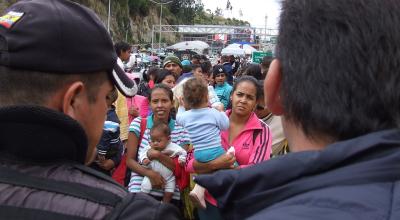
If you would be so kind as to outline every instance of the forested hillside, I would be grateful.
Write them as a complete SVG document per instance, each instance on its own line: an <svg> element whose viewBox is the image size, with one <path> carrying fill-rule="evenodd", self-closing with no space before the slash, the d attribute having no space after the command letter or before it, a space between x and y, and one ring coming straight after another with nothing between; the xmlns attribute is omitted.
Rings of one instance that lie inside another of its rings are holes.
<svg viewBox="0 0 400 220"><path fill-rule="evenodd" d="M151 32L153 25L159 25L159 20L160 6L148 0L111 0L110 32L114 41L125 40L133 44L140 43L142 44L151 42ZM178 25L181 24L200 24L237 25L250 25L247 22L235 19L226 19L222 17L222 9L218 8L214 12L209 10L205 11L201 0L174 0L163 7L163 15L162 24ZM99 16L106 26L108 22L108 10L109 0L73 0L93 9ZM179 36L172 34L162 34L163 42L174 43ZM0 0L0 9L1 11L18 0ZM158 2L166 0L153 0ZM232 10L232 4L229 9Z"/></svg>

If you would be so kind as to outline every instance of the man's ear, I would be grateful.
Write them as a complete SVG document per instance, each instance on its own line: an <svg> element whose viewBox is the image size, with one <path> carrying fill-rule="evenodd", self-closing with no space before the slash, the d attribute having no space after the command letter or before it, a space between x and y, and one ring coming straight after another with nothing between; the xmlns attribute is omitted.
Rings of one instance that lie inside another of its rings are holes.
<svg viewBox="0 0 400 220"><path fill-rule="evenodd" d="M265 102L267 106L268 109L275 115L282 115L283 113L283 105L280 93L281 84L282 78L281 65L279 59L275 59L271 62L264 84Z"/></svg>
<svg viewBox="0 0 400 220"><path fill-rule="evenodd" d="M66 89L63 97L62 108L63 113L75 119L78 117L80 108L82 108L82 103L86 97L83 93L85 88L83 83L79 81L77 81L68 85Z"/></svg>

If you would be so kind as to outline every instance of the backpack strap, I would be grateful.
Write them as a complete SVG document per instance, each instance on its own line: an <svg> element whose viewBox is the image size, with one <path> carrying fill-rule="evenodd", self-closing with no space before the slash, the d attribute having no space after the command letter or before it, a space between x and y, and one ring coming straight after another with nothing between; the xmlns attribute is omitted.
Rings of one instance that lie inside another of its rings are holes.
<svg viewBox="0 0 400 220"><path fill-rule="evenodd" d="M124 187L119 184L118 184L109 176L103 173L93 169L87 166L80 164L72 164L70 165L84 173L89 175L94 176L97 178L107 182L123 189L125 189Z"/></svg>
<svg viewBox="0 0 400 220"><path fill-rule="evenodd" d="M118 205L114 207L114 209L103 219L108 220L113 220L120 219L120 216L122 212L125 208L129 206L129 204L135 199L132 197L136 197L136 193L129 193L128 195L124 197Z"/></svg>
<svg viewBox="0 0 400 220"><path fill-rule="evenodd" d="M85 218L83 217L63 214L50 211L47 211L38 209L34 209L19 207L0 205L0 214L1 212L0 219L3 220L17 219L32 220L55 220L53 219L62 220L89 220L89 218Z"/></svg>
<svg viewBox="0 0 400 220"><path fill-rule="evenodd" d="M141 119L140 126L140 133L138 141L138 148L137 148L138 150L141 143L143 136L147 126L147 118L145 117Z"/></svg>
<svg viewBox="0 0 400 220"><path fill-rule="evenodd" d="M115 179L121 179L122 183L120 182L122 184L126 187L128 186L131 178L131 171L127 165L126 164L126 157L127 153L126 151L122 157L123 162L122 160L120 164L122 167L123 165L123 170L120 172L123 172L123 178L120 177L118 178L117 177L113 175L114 180ZM145 117L143 118L141 118L140 125L140 133L138 138L137 153L138 155L139 148L141 144L142 139L147 126L147 118Z"/></svg>
<svg viewBox="0 0 400 220"><path fill-rule="evenodd" d="M16 186L25 187L66 195L78 198L83 199L96 203L115 207L122 199L121 197L109 191L99 188L97 188L78 183L69 182L65 181L58 181L56 180L38 177L28 175L9 168L0 167L0 183L10 184Z"/></svg>

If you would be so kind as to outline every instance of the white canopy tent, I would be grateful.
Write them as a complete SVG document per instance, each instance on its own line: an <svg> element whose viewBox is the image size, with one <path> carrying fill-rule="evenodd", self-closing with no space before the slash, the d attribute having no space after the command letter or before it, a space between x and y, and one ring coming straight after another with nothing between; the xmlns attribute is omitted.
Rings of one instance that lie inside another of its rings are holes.
<svg viewBox="0 0 400 220"><path fill-rule="evenodd" d="M222 48L221 54L224 55L228 55L241 56L245 56L245 51L243 49L239 48L224 48L223 50Z"/></svg>
<svg viewBox="0 0 400 220"><path fill-rule="evenodd" d="M197 52L201 54L204 50L209 48L210 46L206 43L202 41L183 41L167 47L167 49L180 50L192 50Z"/></svg>
<svg viewBox="0 0 400 220"><path fill-rule="evenodd" d="M247 44L239 44L235 43L229 45L221 51L221 54L226 55L230 55L243 56L247 54L248 55L252 54L252 52L257 51L256 49L251 46Z"/></svg>

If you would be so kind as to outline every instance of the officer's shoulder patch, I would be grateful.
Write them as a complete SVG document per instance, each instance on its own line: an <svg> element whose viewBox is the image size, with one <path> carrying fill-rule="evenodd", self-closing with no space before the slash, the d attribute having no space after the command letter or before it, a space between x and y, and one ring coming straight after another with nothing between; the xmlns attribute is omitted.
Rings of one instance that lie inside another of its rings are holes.
<svg viewBox="0 0 400 220"><path fill-rule="evenodd" d="M9 29L25 14L22 12L9 11L8 13L0 17L0 26L2 26L8 29Z"/></svg>

